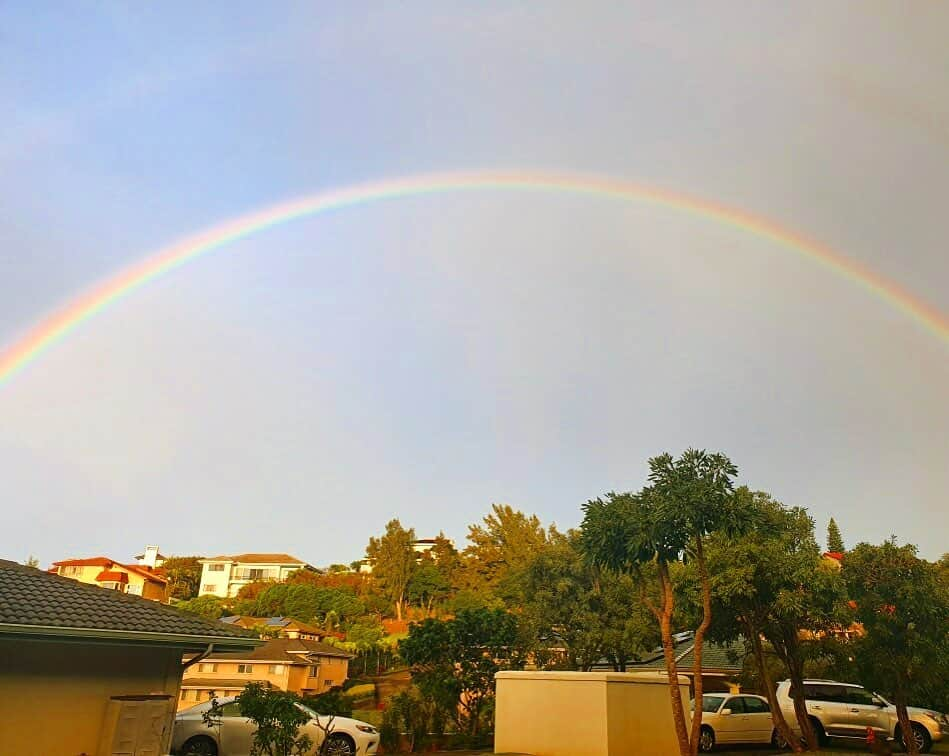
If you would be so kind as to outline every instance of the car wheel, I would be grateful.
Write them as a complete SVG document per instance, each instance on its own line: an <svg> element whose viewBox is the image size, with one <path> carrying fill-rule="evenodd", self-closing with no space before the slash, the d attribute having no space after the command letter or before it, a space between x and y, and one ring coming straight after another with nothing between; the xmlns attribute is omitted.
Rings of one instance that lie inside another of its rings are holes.
<svg viewBox="0 0 949 756"><path fill-rule="evenodd" d="M321 756L356 756L356 747L354 741L348 735L337 733L329 736L325 742L320 752Z"/></svg>
<svg viewBox="0 0 949 756"><path fill-rule="evenodd" d="M709 753L714 750L716 742L714 732L711 727L702 725L699 738L699 751L703 753Z"/></svg>
<svg viewBox="0 0 949 756"><path fill-rule="evenodd" d="M184 743L180 752L181 756L218 756L218 749L214 740L206 736L197 736L189 739Z"/></svg>
<svg viewBox="0 0 949 756"><path fill-rule="evenodd" d="M772 732L771 743L774 748L782 750L788 749L790 745L777 729Z"/></svg>
<svg viewBox="0 0 949 756"><path fill-rule="evenodd" d="M919 753L929 753L932 747L932 740L930 735L926 728L916 723L911 723L912 731L912 735L915 741ZM905 744L902 736L902 732L898 730L896 738L905 751Z"/></svg>

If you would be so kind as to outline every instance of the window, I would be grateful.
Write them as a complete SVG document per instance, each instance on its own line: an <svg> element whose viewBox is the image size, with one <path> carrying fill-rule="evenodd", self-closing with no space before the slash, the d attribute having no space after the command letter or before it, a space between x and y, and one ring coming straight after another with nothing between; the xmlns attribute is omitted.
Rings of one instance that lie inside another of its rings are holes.
<svg viewBox="0 0 949 756"><path fill-rule="evenodd" d="M849 697L845 687L840 685L826 684L805 684L805 699L828 702L847 703Z"/></svg>
<svg viewBox="0 0 949 756"><path fill-rule="evenodd" d="M746 713L752 714L771 713L767 703L758 698L746 696L741 699L743 700Z"/></svg>
<svg viewBox="0 0 949 756"><path fill-rule="evenodd" d="M845 691L847 698L847 703L871 706L877 705L877 700L870 692L863 688L857 687L847 687Z"/></svg>
<svg viewBox="0 0 949 756"><path fill-rule="evenodd" d="M224 572L224 563L214 563L208 565L208 572Z"/></svg>
<svg viewBox="0 0 949 756"><path fill-rule="evenodd" d="M253 665L249 664L238 664L237 674L251 674Z"/></svg>
<svg viewBox="0 0 949 756"><path fill-rule="evenodd" d="M133 595L142 595L142 584L128 584L126 588L126 593Z"/></svg>
<svg viewBox="0 0 949 756"><path fill-rule="evenodd" d="M114 581L104 581L99 584L99 586L108 590L115 590L122 591L122 584L118 582Z"/></svg>
<svg viewBox="0 0 949 756"><path fill-rule="evenodd" d="M198 668L198 672L217 672L217 663L199 663Z"/></svg>
<svg viewBox="0 0 949 756"><path fill-rule="evenodd" d="M61 568L61 575L72 576L77 575L81 573L81 567L77 566L68 566Z"/></svg>
<svg viewBox="0 0 949 756"><path fill-rule="evenodd" d="M308 668L308 677L314 678L319 676L319 666L315 665Z"/></svg>
<svg viewBox="0 0 949 756"><path fill-rule="evenodd" d="M324 683L324 687L329 688L333 686L333 680L325 680Z"/></svg>
<svg viewBox="0 0 949 756"><path fill-rule="evenodd" d="M282 664L273 664L268 666L268 673L272 675L282 675L284 671L284 668Z"/></svg>
<svg viewBox="0 0 949 756"><path fill-rule="evenodd" d="M717 712L724 699L724 696L718 696L702 695L702 708L703 712L712 713Z"/></svg>
<svg viewBox="0 0 949 756"><path fill-rule="evenodd" d="M234 701L224 705L220 709L220 715L223 717L240 717L241 714L238 702Z"/></svg>
<svg viewBox="0 0 949 756"><path fill-rule="evenodd" d="M180 693L180 698L182 701L186 701L187 699L188 690L184 689L182 689Z"/></svg>
<svg viewBox="0 0 949 756"><path fill-rule="evenodd" d="M746 713L743 697L735 697L737 698L732 698L727 701L724 708L730 709L733 714L741 714Z"/></svg>
<svg viewBox="0 0 949 756"><path fill-rule="evenodd" d="M212 584L204 584L202 587L202 592L205 593L213 593L215 590L216 586Z"/></svg>

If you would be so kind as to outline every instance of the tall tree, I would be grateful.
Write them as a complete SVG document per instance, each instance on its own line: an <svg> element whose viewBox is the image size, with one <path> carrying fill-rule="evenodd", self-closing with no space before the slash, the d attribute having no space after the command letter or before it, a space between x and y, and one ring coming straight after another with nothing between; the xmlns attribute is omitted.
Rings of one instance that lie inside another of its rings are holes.
<svg viewBox="0 0 949 756"><path fill-rule="evenodd" d="M533 558L547 544L548 536L536 515L529 516L506 505L493 504L491 513L483 518L483 525L469 525L468 540L469 544L464 551L466 571L466 588L486 592L515 603L522 599L522 589L519 583L524 571Z"/></svg>
<svg viewBox="0 0 949 756"><path fill-rule="evenodd" d="M367 558L371 561L373 579L377 581L383 593L394 606L397 619L402 620L406 597L406 590L416 566L416 554L412 545L416 539L414 529L405 529L397 518L387 522L385 533L381 536L371 538L366 550Z"/></svg>
<svg viewBox="0 0 949 756"><path fill-rule="evenodd" d="M834 518L831 516L827 528L827 539L826 543L828 552L841 553L845 553L845 547L840 530Z"/></svg>
<svg viewBox="0 0 949 756"><path fill-rule="evenodd" d="M860 677L869 687L889 693L896 708L900 732L909 753L916 754L928 744L928 733L912 726L907 709L912 697L925 692L927 683L949 675L949 593L939 577L936 566L918 557L914 545L898 546L893 539L878 546L862 542L846 555L842 570L857 617L865 631L855 641L854 655Z"/></svg>
<svg viewBox="0 0 949 756"><path fill-rule="evenodd" d="M678 684L678 669L673 640L673 618L675 611L675 593L671 567L685 559L695 560L701 594L702 618L695 631L694 676L695 699L700 701L702 694L702 650L704 637L711 622L711 585L705 557L705 546L708 536L719 531L738 532L749 516L741 510L735 497L733 482L738 470L725 455L689 449L677 460L667 453L650 459L649 485L636 494L608 494L606 500L594 499L584 506L585 516L581 529L583 549L592 562L610 569L636 572L645 565L654 565L658 584L658 603L644 597L659 626L668 677L674 724L681 756L695 756L698 749L702 715L701 706L696 706L690 731Z"/></svg>
<svg viewBox="0 0 949 756"><path fill-rule="evenodd" d="M192 599L198 596L202 571L202 566L199 560L203 557L197 556L175 556L167 558L163 563L162 567L169 581L170 593L171 597L182 600Z"/></svg>

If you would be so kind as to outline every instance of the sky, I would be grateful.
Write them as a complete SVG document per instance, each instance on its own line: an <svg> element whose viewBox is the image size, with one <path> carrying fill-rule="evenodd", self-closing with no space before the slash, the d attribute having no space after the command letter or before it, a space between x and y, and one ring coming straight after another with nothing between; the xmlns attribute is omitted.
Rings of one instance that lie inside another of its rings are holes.
<svg viewBox="0 0 949 756"><path fill-rule="evenodd" d="M126 560L151 543L168 555L286 551L316 565L354 561L393 516L425 538L442 531L458 541L497 501L572 528L590 497L644 485L649 456L694 447L726 452L739 468L740 482L812 512L820 538L834 515L848 544L896 536L934 559L949 548L949 340L919 325L884 299L768 239L681 209L577 194L485 189L376 202L286 223L216 250L142 287L84 323L0 387L0 556L17 560L103 555ZM81 293L177 239L277 202L357 183L444 171L568 172L626 180L735 207L817 241L895 283L949 319L949 49L949 5L866 2L716 3L438 2L422 3L0 4L0 352Z"/></svg>

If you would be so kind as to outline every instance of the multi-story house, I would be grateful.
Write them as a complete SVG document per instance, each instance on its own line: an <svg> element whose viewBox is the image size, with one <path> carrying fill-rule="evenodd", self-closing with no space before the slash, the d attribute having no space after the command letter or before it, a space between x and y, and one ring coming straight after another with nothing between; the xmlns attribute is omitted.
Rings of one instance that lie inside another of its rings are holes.
<svg viewBox="0 0 949 756"><path fill-rule="evenodd" d="M102 588L118 591L165 603L169 602L169 584L161 569L141 564L123 564L109 558L100 556L82 559L70 559L54 562L49 572L81 582L98 586Z"/></svg>
<svg viewBox="0 0 949 756"><path fill-rule="evenodd" d="M352 655L329 644L302 639L276 638L250 652L216 653L185 670L177 708L184 709L211 698L239 694L248 683L257 682L266 686L303 695L317 695L342 684L348 678L348 665Z"/></svg>
<svg viewBox="0 0 949 756"><path fill-rule="evenodd" d="M226 598L236 596L241 587L253 582L263 581L284 582L291 573L301 569L315 571L314 567L288 554L266 554L251 553L229 556L220 556L200 560L202 567L200 595L210 595Z"/></svg>
<svg viewBox="0 0 949 756"><path fill-rule="evenodd" d="M264 637L274 637L320 641L325 637L332 634L316 626L287 617L257 617L236 615L222 617L220 621L236 626L255 631Z"/></svg>

